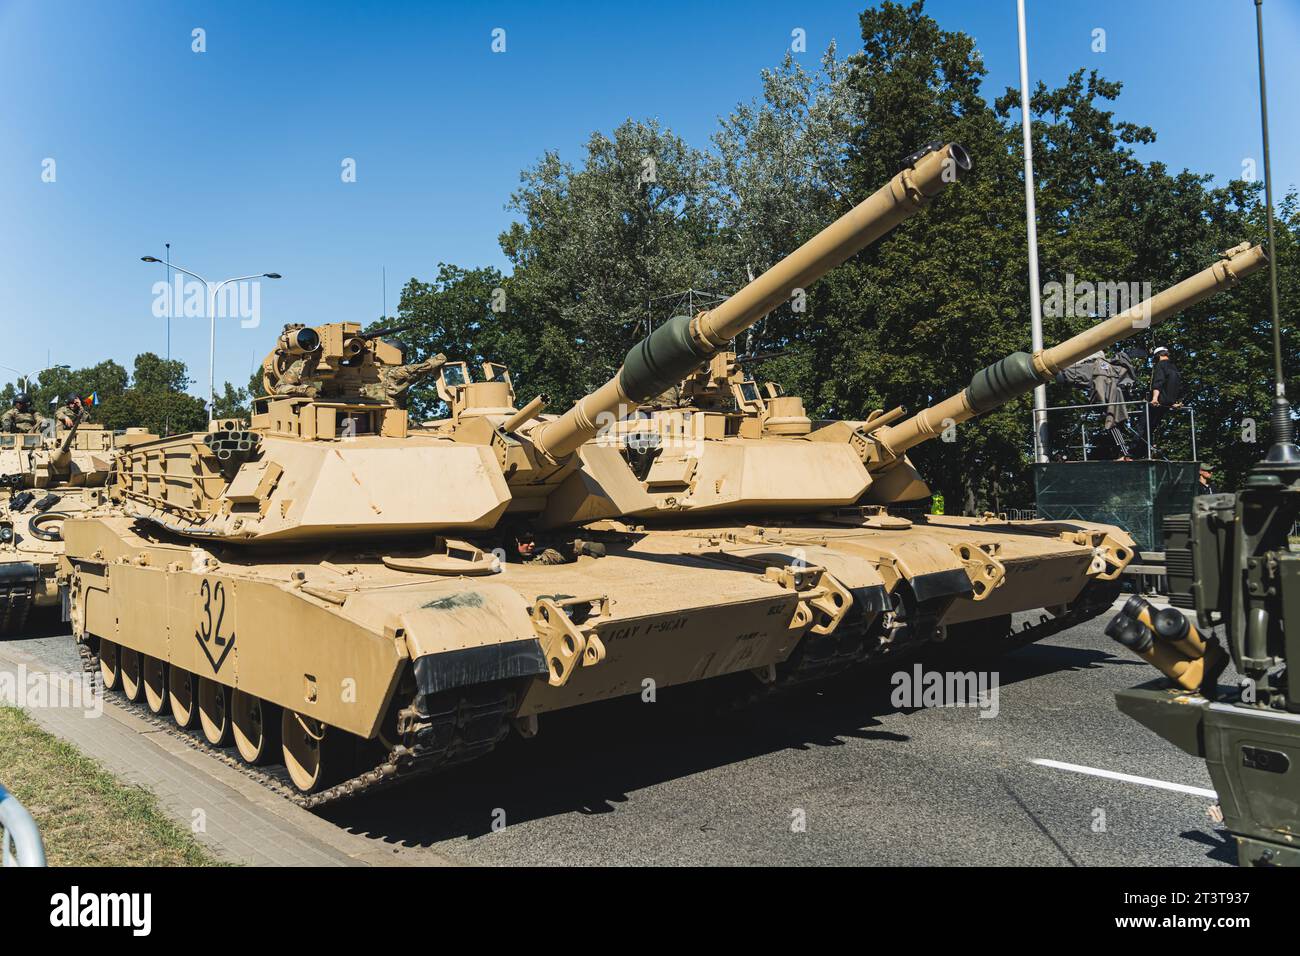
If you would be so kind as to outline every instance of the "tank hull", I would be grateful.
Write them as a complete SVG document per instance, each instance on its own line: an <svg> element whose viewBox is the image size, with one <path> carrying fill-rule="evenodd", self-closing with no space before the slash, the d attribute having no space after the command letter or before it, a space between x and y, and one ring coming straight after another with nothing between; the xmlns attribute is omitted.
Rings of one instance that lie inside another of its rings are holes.
<svg viewBox="0 0 1300 956"><path fill-rule="evenodd" d="M150 537L149 525L107 511L104 515L65 522L67 549L64 564L73 634L104 665L106 682L113 682L108 658L159 665L308 719L384 754L420 751L423 722L440 704L486 687L509 687L512 704L501 718L514 723L554 710L628 694L654 695L660 688L748 671L766 673L787 660L801 640L839 615L852 601L829 573L782 574L781 556L757 558L746 547L721 548L702 540L638 541L568 565L502 565L498 573L461 575L403 570L424 560L420 555L382 550L274 553L236 548L206 550L187 542ZM875 618L858 616L857 625L865 633Z"/></svg>
<svg viewBox="0 0 1300 956"><path fill-rule="evenodd" d="M0 637L21 634L28 628L31 611L52 608L60 604L59 570L63 544L59 530L63 516L81 515L108 501L107 479L118 450L154 438L142 429L113 432L96 425L79 425L75 431L53 434L0 434Z"/></svg>
<svg viewBox="0 0 1300 956"><path fill-rule="evenodd" d="M485 752L512 727L529 733L540 714L634 693L652 700L659 689L737 674L754 693L814 679L922 646L957 625L1000 620L1013 611L1074 602L1090 583L1091 549L1063 541L1050 522L1027 528L942 518L890 530L811 522L626 530L595 526L587 532L603 542L605 554L560 565L502 564L455 573L420 553L382 547L279 551L208 545L161 536L149 524L107 509L65 522L66 553L62 566L74 635L112 682L114 668L162 671L297 719L347 742L363 773L385 781L403 776L402 755L417 767L438 734L437 713L466 713L470 699L489 698L492 723L472 753ZM959 548L988 546L1000 541L1007 577L985 600L975 601ZM309 806L353 791L307 787ZM453 762L441 750L431 769Z"/></svg>

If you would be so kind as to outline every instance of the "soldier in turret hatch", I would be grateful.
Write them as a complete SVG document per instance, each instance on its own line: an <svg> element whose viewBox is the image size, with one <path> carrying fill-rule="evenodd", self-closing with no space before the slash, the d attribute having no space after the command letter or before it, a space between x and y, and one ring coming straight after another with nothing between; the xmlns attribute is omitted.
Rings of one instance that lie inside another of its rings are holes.
<svg viewBox="0 0 1300 956"><path fill-rule="evenodd" d="M445 354L439 353L421 362L397 366L380 366L378 370L379 381L362 386L362 393L368 397L390 402L398 408L406 409L410 387L420 380L438 371L447 361Z"/></svg>
<svg viewBox="0 0 1300 956"><path fill-rule="evenodd" d="M86 409L80 397L75 394L70 394L64 403L57 408L53 414L56 423L63 428L71 429L76 422L82 420L86 413Z"/></svg>
<svg viewBox="0 0 1300 956"><path fill-rule="evenodd" d="M280 377L275 386L273 394L280 396L288 396L314 398L319 394L319 388L312 381L322 353L318 349L294 361Z"/></svg>
<svg viewBox="0 0 1300 956"><path fill-rule="evenodd" d="M48 419L33 411L31 396L23 391L16 395L13 406L0 417L0 432L34 433L43 430L48 423Z"/></svg>

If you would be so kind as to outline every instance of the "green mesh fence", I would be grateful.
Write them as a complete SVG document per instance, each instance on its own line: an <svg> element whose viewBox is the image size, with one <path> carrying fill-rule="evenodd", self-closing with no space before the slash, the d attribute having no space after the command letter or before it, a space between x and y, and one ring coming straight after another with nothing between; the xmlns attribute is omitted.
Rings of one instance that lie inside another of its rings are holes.
<svg viewBox="0 0 1300 956"><path fill-rule="evenodd" d="M1163 519L1167 515L1189 512L1197 487L1198 464L1194 462L1145 461L1084 461L1035 464L1034 473L1038 513L1041 518L1056 520L1076 519L1118 525L1130 533L1141 551L1163 551Z"/></svg>

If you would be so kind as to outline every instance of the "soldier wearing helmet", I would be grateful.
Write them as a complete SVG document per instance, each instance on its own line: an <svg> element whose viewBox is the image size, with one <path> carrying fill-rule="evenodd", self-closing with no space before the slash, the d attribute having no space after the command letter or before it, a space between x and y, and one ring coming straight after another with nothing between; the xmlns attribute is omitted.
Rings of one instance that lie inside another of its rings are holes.
<svg viewBox="0 0 1300 956"><path fill-rule="evenodd" d="M0 432L32 433L41 431L48 423L48 419L33 410L31 396L25 392L21 392L16 395L13 406L0 417Z"/></svg>
<svg viewBox="0 0 1300 956"><path fill-rule="evenodd" d="M70 394L64 403L54 411L54 419L59 426L70 429L86 415L86 409L79 395Z"/></svg>

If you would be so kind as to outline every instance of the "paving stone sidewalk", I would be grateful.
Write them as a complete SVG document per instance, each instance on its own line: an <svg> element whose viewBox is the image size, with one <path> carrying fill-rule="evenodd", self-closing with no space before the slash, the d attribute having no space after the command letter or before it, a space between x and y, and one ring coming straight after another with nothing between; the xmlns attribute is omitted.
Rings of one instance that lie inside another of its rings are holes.
<svg viewBox="0 0 1300 956"><path fill-rule="evenodd" d="M190 831L198 814L202 815L203 828L194 836L218 858L236 864L270 866L436 865L453 862L429 851L390 845L347 832L268 791L246 776L154 727L109 699L98 716L89 716L82 708L49 706L24 708L37 724L91 756L122 781L144 787L155 794L162 809ZM32 675L58 674L58 669L22 650L16 642L0 642L0 672Z"/></svg>

